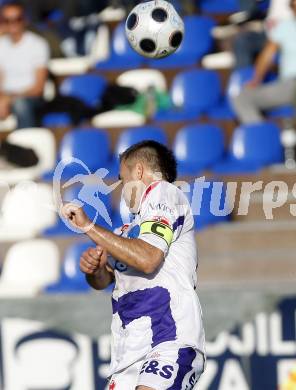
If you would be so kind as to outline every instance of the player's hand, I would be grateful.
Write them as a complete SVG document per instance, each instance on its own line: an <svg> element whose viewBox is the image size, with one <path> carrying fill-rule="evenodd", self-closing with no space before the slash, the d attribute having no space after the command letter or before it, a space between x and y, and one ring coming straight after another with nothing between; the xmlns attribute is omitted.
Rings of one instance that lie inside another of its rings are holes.
<svg viewBox="0 0 296 390"><path fill-rule="evenodd" d="M74 227L86 232L92 227L92 223L85 213L83 209L79 206L73 203L68 203L63 206L62 210L62 214L65 218L69 220Z"/></svg>
<svg viewBox="0 0 296 390"><path fill-rule="evenodd" d="M107 253L105 249L99 246L95 247L97 248L90 248L85 251L82 255L80 259L80 270L84 273L88 275L95 275L100 269L104 268L107 263Z"/></svg>

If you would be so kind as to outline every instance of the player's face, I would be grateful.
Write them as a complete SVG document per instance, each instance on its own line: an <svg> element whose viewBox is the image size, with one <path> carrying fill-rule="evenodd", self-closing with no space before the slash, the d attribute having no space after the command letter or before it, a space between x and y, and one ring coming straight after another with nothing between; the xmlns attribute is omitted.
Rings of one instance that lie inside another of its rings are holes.
<svg viewBox="0 0 296 390"><path fill-rule="evenodd" d="M16 35L20 34L24 31L25 27L25 20L23 11L21 7L10 5L12 6L6 6L2 11L1 17L3 25L4 25L6 33L13 36Z"/></svg>
<svg viewBox="0 0 296 390"><path fill-rule="evenodd" d="M130 166L123 161L120 167L120 173L119 177L122 182L123 188L122 193L125 201L128 207L132 213L138 212L139 204L143 193L146 187L142 180L141 167L137 164Z"/></svg>

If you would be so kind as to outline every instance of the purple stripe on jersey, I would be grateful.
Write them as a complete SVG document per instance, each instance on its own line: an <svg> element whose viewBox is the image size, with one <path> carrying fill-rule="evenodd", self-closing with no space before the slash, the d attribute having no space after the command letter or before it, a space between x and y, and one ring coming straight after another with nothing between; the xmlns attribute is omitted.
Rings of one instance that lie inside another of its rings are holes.
<svg viewBox="0 0 296 390"><path fill-rule="evenodd" d="M142 317L147 316L151 318L152 340L152 348L162 342L176 340L176 325L171 312L170 301L171 301L169 292L167 289L160 287L155 287L128 293L119 298L118 302L113 304L113 312L115 308L122 322L124 328L133 321Z"/></svg>
<svg viewBox="0 0 296 390"><path fill-rule="evenodd" d="M184 216L180 216L180 218L179 216L175 222L174 221L173 227L173 231L175 231L178 227L183 225L184 223L185 218Z"/></svg>
<svg viewBox="0 0 296 390"><path fill-rule="evenodd" d="M112 310L113 314L116 314L118 311L118 301L116 301L116 300L112 298Z"/></svg>
<svg viewBox="0 0 296 390"><path fill-rule="evenodd" d="M190 347L186 347L186 348L179 349L177 363L179 367L178 370L177 375L174 382L172 386L167 389L168 390L181 390L182 388L182 383L185 377L192 369L192 364L197 355L195 350L194 349Z"/></svg>

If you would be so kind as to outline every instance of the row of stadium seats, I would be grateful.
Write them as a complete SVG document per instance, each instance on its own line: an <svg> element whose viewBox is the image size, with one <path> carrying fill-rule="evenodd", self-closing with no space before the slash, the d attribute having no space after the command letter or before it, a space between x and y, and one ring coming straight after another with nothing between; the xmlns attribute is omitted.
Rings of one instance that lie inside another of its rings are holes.
<svg viewBox="0 0 296 390"><path fill-rule="evenodd" d="M81 184L78 179L76 184L65 188L57 187L53 190L52 186L42 183L33 183L20 184L9 190L3 198L0 222L0 242L9 242L34 238L38 236L55 238L77 236L78 230L70 228L68 223L61 219L58 213L62 201L73 202L81 206L92 221L108 229L115 229L130 221L131 217L128 209L124 201L114 202L117 206L113 205L113 194L104 192L107 187L100 183ZM183 189L194 209L195 229L200 230L209 225L229 220L230 211L222 215L213 211L213 207L221 204L222 208L227 206L225 187L219 179L215 185L210 179L206 189L195 186L193 182L188 182ZM60 202L55 203L53 197Z"/></svg>
<svg viewBox="0 0 296 390"><path fill-rule="evenodd" d="M64 182L79 174L95 173L99 169L103 168L107 170L106 176L110 179L117 178L119 169L119 155L131 145L146 139L150 139L168 145L167 136L162 127L149 126L127 129L120 134L114 152L111 151L110 142L108 131L94 128L77 128L67 132L62 139L59 149L56 155L54 136L49 130L36 128L19 130L9 135L8 140L17 145L33 148L39 158L38 166L31 168L2 169L0 173L0 180L14 185L22 180L31 180L42 179L46 181L51 181L56 171L56 165L60 163L61 175L60 180ZM182 128L177 132L172 148L176 156L179 168L179 176L197 176L208 170L214 173L227 174L256 172L263 168L283 161L283 149L281 144L279 128L274 123L266 122L259 124L241 126L235 129L229 147L226 148L223 130L214 124L191 124Z"/></svg>
<svg viewBox="0 0 296 390"><path fill-rule="evenodd" d="M56 293L88 293L91 287L86 283L84 274L80 273L79 264L80 258L83 252L91 246L95 246L90 242L78 242L69 246L62 261L56 244L50 240L42 239L36 239L20 242L12 245L8 251L3 263L2 271L0 277L0 298L11 297L34 297L41 293L51 294Z"/></svg>
<svg viewBox="0 0 296 390"><path fill-rule="evenodd" d="M177 74L173 80L169 92L171 104L170 108L156 112L154 116L153 120L157 122L168 122L196 120L204 115L213 120L234 120L235 116L230 104L230 99L238 95L246 82L252 78L254 69L251 67L234 71L230 77L226 90L226 94L224 95L219 74L215 71L211 70L198 69L183 71ZM89 106L94 107L100 103L107 81L102 75L86 74L85 75L73 76L65 79L62 83L59 89L59 95L75 97L80 99ZM45 116L43 120L43 126L51 128L65 126L71 126L71 119L69 114L63 113L50 113ZM278 109L270 110L267 116L273 119L280 117L289 117L295 114L294 108L288 106ZM155 84L160 79L157 73L155 75ZM267 81L276 76L270 75Z"/></svg>
<svg viewBox="0 0 296 390"><path fill-rule="evenodd" d="M194 124L183 127L177 133L172 147L178 162L180 176L198 176L205 170L209 170L215 173L227 174L238 173L248 173L255 172L269 165L283 162L283 150L280 139L280 130L275 124L267 122L260 124L240 126L234 132L228 149L226 149L223 131L217 126L210 124ZM119 169L118 156L131 145L146 139L151 139L161 143L167 144L167 137L161 127L149 126L127 129L120 134L114 153L110 151L108 132L97 129L75 129L67 133L62 140L58 156L58 161L72 157L82 161L92 173L103 167L108 169L110 178L117 177ZM65 167L62 177L62 181L68 180L75 175L85 172L85 168L81 167L75 162ZM44 175L44 179L52 179L53 171Z"/></svg>
<svg viewBox="0 0 296 390"><path fill-rule="evenodd" d="M138 54L130 47L125 34L125 23L120 23L114 31L111 42L111 53L107 60L97 63L95 68L99 70L115 70L137 68L145 65L154 68L160 68L183 67L192 66L199 62L202 57L212 49L213 43L213 39L210 32L215 25L214 20L206 16L193 16L185 16L184 21L186 34L179 50L172 56L158 60L148 60ZM193 37L200 37L196 40L192 40Z"/></svg>
<svg viewBox="0 0 296 390"><path fill-rule="evenodd" d="M224 154L222 131L218 127L204 124L186 127L180 130L176 137L174 148L175 153L180 165L181 174L189 173L193 176L199 177L204 169L211 168L213 173L233 173L237 174L255 172L269 165L281 162L283 158L283 151L280 142L280 132L276 125L268 123L258 125L242 126L235 130L228 153ZM80 129L67 133L61 145L59 156L66 159L69 164L58 165L63 169L55 176L54 185L58 184L58 192L55 192L55 198L60 195L66 201L74 201L83 206L90 219L109 228L107 217L102 213L101 201L111 220L113 229L129 221L130 215L123 202L114 208L112 204L111 191L105 181L108 176L108 164L118 166L118 160L115 155L112 162L107 159L110 155L108 149L108 133L102 130L92 129ZM54 204L52 187L44 183L16 182L17 185L6 194L2 203L2 213L0 221L0 236L2 241L30 238L40 235L53 237L74 235L75 231L69 230L62 220L58 219ZM203 199L195 219L195 229L200 229L210 224L221 222L228 219L230 215L215 215L211 209L213 199L216 203L221 201L221 194L213 194L211 185L203 194ZM160 129L146 127L141 129L131 129L123 133L117 147L118 153L141 139L153 138L165 144L166 140L164 132ZM191 186L187 191L190 202L195 207L196 198L193 197L194 187ZM8 171L6 176L12 176L14 171ZM77 160L69 162L72 157ZM221 181L215 177L211 180ZM213 197L217 196L217 202ZM47 148L43 143L42 147Z"/></svg>

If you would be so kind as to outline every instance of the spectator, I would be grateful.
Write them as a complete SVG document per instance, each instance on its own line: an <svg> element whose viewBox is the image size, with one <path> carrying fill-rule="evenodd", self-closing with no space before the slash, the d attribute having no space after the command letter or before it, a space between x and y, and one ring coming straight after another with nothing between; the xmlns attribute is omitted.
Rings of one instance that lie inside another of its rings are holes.
<svg viewBox="0 0 296 390"><path fill-rule="evenodd" d="M45 84L47 77L47 65L49 57L49 49L45 40L37 35L27 30L25 15L25 11L22 5L17 2L11 2L2 6L0 10L0 14L5 27L5 35L0 37L0 119L5 119L10 113L14 113L17 118L19 128L36 126L35 113L41 101Z"/></svg>
<svg viewBox="0 0 296 390"><path fill-rule="evenodd" d="M291 0L290 4L294 17L280 23L272 29L269 40L260 55L257 61L253 78L242 92L232 100L233 107L239 119L243 123L254 123L262 121L264 119L262 111L276 107L293 103L295 97L296 83L296 0ZM275 81L261 85L278 51L281 51L280 62L280 78Z"/></svg>
<svg viewBox="0 0 296 390"><path fill-rule="evenodd" d="M233 47L234 54L235 56L236 68L241 68L253 65L255 59L258 54L262 50L266 43L269 35L277 24L292 17L292 13L289 6L290 0L271 0L270 5L265 23L261 23L261 31L257 24L247 24L236 36L234 40ZM255 19L258 12L256 8L256 1L250 1L248 0L249 8L243 8L249 13L251 20L253 16Z"/></svg>

